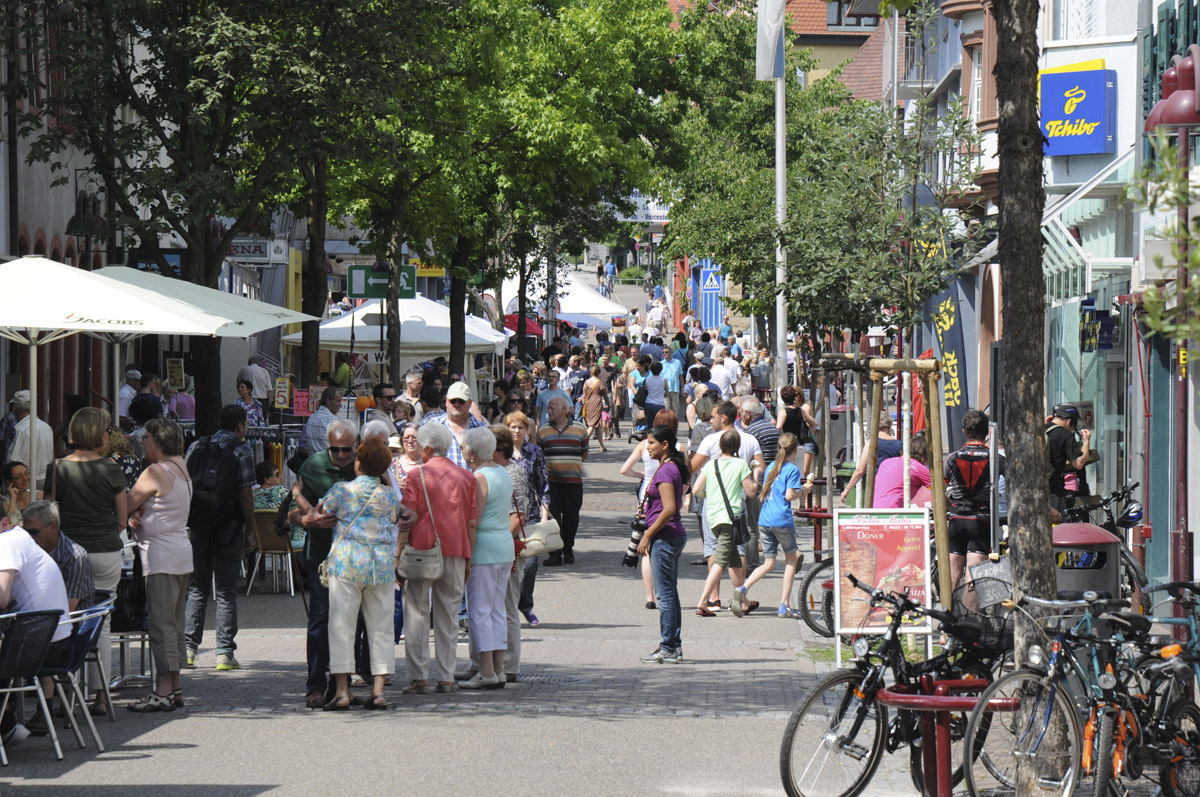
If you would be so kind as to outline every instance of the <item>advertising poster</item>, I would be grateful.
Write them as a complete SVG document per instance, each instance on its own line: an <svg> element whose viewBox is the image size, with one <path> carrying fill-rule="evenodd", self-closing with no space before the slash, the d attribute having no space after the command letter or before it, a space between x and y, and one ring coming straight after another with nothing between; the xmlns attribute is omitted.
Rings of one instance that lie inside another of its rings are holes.
<svg viewBox="0 0 1200 797"><path fill-rule="evenodd" d="M834 568L839 577L834 581L835 621L837 633L883 633L889 624L888 607L872 608L867 594L853 586L846 577L847 572L863 583L888 592L902 592L906 587L911 600L926 606L930 593L930 529L928 509L847 509L834 510ZM904 621L902 633L929 633L932 627L927 617L917 617Z"/></svg>

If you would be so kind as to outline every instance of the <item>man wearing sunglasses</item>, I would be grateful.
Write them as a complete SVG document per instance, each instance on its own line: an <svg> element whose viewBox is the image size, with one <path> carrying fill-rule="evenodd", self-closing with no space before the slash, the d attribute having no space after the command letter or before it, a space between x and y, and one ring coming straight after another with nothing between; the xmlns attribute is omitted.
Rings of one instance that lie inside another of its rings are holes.
<svg viewBox="0 0 1200 797"><path fill-rule="evenodd" d="M336 483L354 479L358 431L353 422L337 417L326 426L327 447L305 460L292 491L296 506L289 513L289 521L306 529L304 560L308 576L309 600L309 615L307 633L307 657L306 706L318 709L330 700L332 683L329 678L328 618L329 600L328 588L321 586L317 568L329 555L336 516L316 510L326 492Z"/></svg>
<svg viewBox="0 0 1200 797"><path fill-rule="evenodd" d="M462 453L461 442L463 435L470 429L487 425L471 413L472 400L469 388L465 382L458 381L451 385L446 394L445 412L428 413L420 425L435 423L446 426L451 432L451 445L446 456L458 466L469 469Z"/></svg>

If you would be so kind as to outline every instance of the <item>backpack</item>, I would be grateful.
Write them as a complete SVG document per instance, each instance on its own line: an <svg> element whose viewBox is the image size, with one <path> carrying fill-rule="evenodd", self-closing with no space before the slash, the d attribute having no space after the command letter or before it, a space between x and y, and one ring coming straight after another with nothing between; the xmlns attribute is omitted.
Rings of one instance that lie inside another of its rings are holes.
<svg viewBox="0 0 1200 797"><path fill-rule="evenodd" d="M209 437L198 442L187 461L188 471L192 479L193 491L189 517L189 526L213 528L228 525L241 514L239 503L239 483L240 465L234 450L236 442L231 445L222 445Z"/></svg>

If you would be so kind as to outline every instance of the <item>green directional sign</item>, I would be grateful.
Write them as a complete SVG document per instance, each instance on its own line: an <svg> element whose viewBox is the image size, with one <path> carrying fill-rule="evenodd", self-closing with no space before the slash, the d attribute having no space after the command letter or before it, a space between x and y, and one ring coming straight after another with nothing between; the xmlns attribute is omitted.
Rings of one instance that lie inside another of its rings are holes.
<svg viewBox="0 0 1200 797"><path fill-rule="evenodd" d="M347 267L347 295L354 299L385 299L388 280L388 272L375 271L371 265L352 265ZM403 265L399 267L399 287L397 297L401 299L411 299L416 297L416 267L412 265Z"/></svg>
<svg viewBox="0 0 1200 797"><path fill-rule="evenodd" d="M399 267L399 287L397 293L397 299L410 299L415 298L417 292L416 287L416 265L403 265Z"/></svg>
<svg viewBox="0 0 1200 797"><path fill-rule="evenodd" d="M377 272L373 270L371 265L352 265L347 267L347 294L350 298L363 299L385 298L389 275L385 272Z"/></svg>

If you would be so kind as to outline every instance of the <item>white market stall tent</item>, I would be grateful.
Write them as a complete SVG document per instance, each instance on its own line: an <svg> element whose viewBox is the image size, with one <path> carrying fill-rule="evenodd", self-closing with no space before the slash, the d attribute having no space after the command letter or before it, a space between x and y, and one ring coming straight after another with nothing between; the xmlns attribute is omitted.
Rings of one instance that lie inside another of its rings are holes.
<svg viewBox="0 0 1200 797"><path fill-rule="evenodd" d="M567 321L569 316L586 316L593 317L596 328L601 328L597 322L617 316L624 317L628 312L628 308L603 296L580 280L579 276L569 272L557 282L557 315ZM507 313L517 313L519 282L515 279L506 279L502 286L502 305ZM529 287L527 291L527 301L530 312L536 312L542 308L545 298L544 290ZM580 318L585 323L589 323L584 319Z"/></svg>
<svg viewBox="0 0 1200 797"><path fill-rule="evenodd" d="M420 295L412 299L398 300L401 325L400 353L402 358L428 359L448 355L450 342L450 313L448 308ZM353 332L353 352L376 352L381 350L381 329L384 350L386 347L386 319L382 300L370 300L346 313L323 321L319 328L319 349L331 351L350 351ZM507 336L494 329L482 319L468 316L465 331L465 349L467 354L494 354L501 352ZM297 346L301 344L302 334L298 332L282 337L285 345Z"/></svg>

